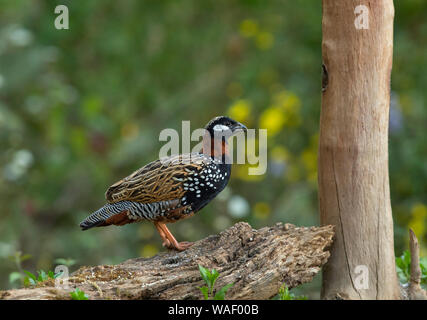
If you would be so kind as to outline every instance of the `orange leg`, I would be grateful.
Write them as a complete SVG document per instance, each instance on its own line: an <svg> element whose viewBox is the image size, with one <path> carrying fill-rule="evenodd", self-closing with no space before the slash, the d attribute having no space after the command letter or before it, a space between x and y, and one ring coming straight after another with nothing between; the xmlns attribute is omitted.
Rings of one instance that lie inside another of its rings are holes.
<svg viewBox="0 0 427 320"><path fill-rule="evenodd" d="M180 243L177 241L169 230L164 223L156 222L154 223L159 233L163 240L164 240L163 245L164 246L170 249L174 249L178 251L183 251L190 247L194 243L190 242L180 242Z"/></svg>
<svg viewBox="0 0 427 320"><path fill-rule="evenodd" d="M163 247L171 248L171 244L170 242L163 231L159 224L160 223L154 222L154 224L159 234L163 241Z"/></svg>

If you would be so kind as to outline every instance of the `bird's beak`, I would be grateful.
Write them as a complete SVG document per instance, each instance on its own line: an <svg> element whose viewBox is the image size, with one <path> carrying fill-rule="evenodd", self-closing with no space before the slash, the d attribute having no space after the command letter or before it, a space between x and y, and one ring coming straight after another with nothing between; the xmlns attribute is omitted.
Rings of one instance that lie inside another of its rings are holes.
<svg viewBox="0 0 427 320"><path fill-rule="evenodd" d="M241 123L239 122L238 122L232 126L231 129L233 134L235 134L241 131L246 132L247 132L247 127Z"/></svg>

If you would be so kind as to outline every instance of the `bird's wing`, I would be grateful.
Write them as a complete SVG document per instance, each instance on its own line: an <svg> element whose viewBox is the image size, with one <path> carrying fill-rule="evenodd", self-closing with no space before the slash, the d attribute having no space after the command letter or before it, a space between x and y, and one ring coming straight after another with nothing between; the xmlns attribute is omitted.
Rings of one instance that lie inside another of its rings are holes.
<svg viewBox="0 0 427 320"><path fill-rule="evenodd" d="M200 171L211 159L201 154L193 153L188 154L173 156L152 162L132 173L132 174L109 187L105 194L106 198L109 203L115 203L121 201L133 201L143 203L149 203L156 202L179 199L183 197L186 191L183 186L183 182L190 176Z"/></svg>

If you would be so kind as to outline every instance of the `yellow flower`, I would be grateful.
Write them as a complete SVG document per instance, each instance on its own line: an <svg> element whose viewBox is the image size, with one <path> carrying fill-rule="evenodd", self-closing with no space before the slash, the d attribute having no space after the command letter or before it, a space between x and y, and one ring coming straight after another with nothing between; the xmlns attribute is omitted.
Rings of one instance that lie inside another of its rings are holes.
<svg viewBox="0 0 427 320"><path fill-rule="evenodd" d="M274 106L267 108L261 115L260 118L260 123L259 125L261 129L265 129L269 130L267 131L269 136L273 136L280 132L280 131L283 127L286 121L286 117L282 109L278 107Z"/></svg>
<svg viewBox="0 0 427 320"><path fill-rule="evenodd" d="M412 208L411 212L414 218L421 219L425 218L427 215L427 208L424 204L420 203L416 203Z"/></svg>
<svg viewBox="0 0 427 320"><path fill-rule="evenodd" d="M277 93L273 95L273 107L277 108L283 113L286 121L284 124L288 127L298 127L301 123L301 118L299 114L299 110L301 103L300 99L296 95L291 92L285 90L281 90Z"/></svg>
<svg viewBox="0 0 427 320"><path fill-rule="evenodd" d="M308 149L304 151L301 156L303 164L304 164L307 170L307 171L311 172L313 171L317 171L317 153L310 149Z"/></svg>
<svg viewBox="0 0 427 320"><path fill-rule="evenodd" d="M151 257L158 253L158 248L155 246L151 244L148 244L144 246L141 251L141 256L144 257Z"/></svg>
<svg viewBox="0 0 427 320"><path fill-rule="evenodd" d="M231 105L229 109L228 113L230 117L240 122L245 122L248 120L250 113L251 107L250 103L246 100L240 99L242 100L238 100Z"/></svg>
<svg viewBox="0 0 427 320"><path fill-rule="evenodd" d="M414 232L418 238L422 237L425 233L425 219L427 216L427 208L424 204L418 203L413 206L411 211L412 217L412 218L409 223L409 226Z"/></svg>
<svg viewBox="0 0 427 320"><path fill-rule="evenodd" d="M318 151L318 139L319 137L317 133L312 136L310 140L310 144L309 148L304 151L301 155L301 159L306 169L307 173L307 180L312 183L317 185L317 175L318 163L317 159Z"/></svg>
<svg viewBox="0 0 427 320"><path fill-rule="evenodd" d="M268 203L264 202L259 202L255 204L254 209L254 216L259 219L267 219L271 212L271 209Z"/></svg>
<svg viewBox="0 0 427 320"><path fill-rule="evenodd" d="M274 37L271 33L267 32L259 32L256 36L255 43L258 48L262 50L267 50L271 48L273 46L274 42Z"/></svg>
<svg viewBox="0 0 427 320"><path fill-rule="evenodd" d="M284 90L282 90L275 95L273 99L274 99L275 104L276 104L282 108L287 112L291 112L294 113L298 111L301 104L301 102L299 98L294 93Z"/></svg>
<svg viewBox="0 0 427 320"><path fill-rule="evenodd" d="M258 31L258 24L255 20L249 19L245 19L240 25L240 31L241 35L248 38L256 35Z"/></svg>

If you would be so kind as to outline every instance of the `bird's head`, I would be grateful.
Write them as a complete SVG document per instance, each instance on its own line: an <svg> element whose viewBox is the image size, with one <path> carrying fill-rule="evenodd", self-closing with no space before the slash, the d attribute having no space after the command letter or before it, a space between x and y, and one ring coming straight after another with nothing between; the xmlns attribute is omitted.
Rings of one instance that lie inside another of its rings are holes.
<svg viewBox="0 0 427 320"><path fill-rule="evenodd" d="M218 116L209 121L209 122L205 127L206 132L205 134L203 146L203 153L208 154L212 156L224 158L228 155L227 139L232 136L240 132L247 132L246 126L237 121L225 116Z"/></svg>
<svg viewBox="0 0 427 320"><path fill-rule="evenodd" d="M247 130L246 126L237 121L225 116L218 116L209 121L209 122L205 127L206 130L210 133L212 137L216 134L224 135L225 136L231 136L241 131L242 131L246 132Z"/></svg>

